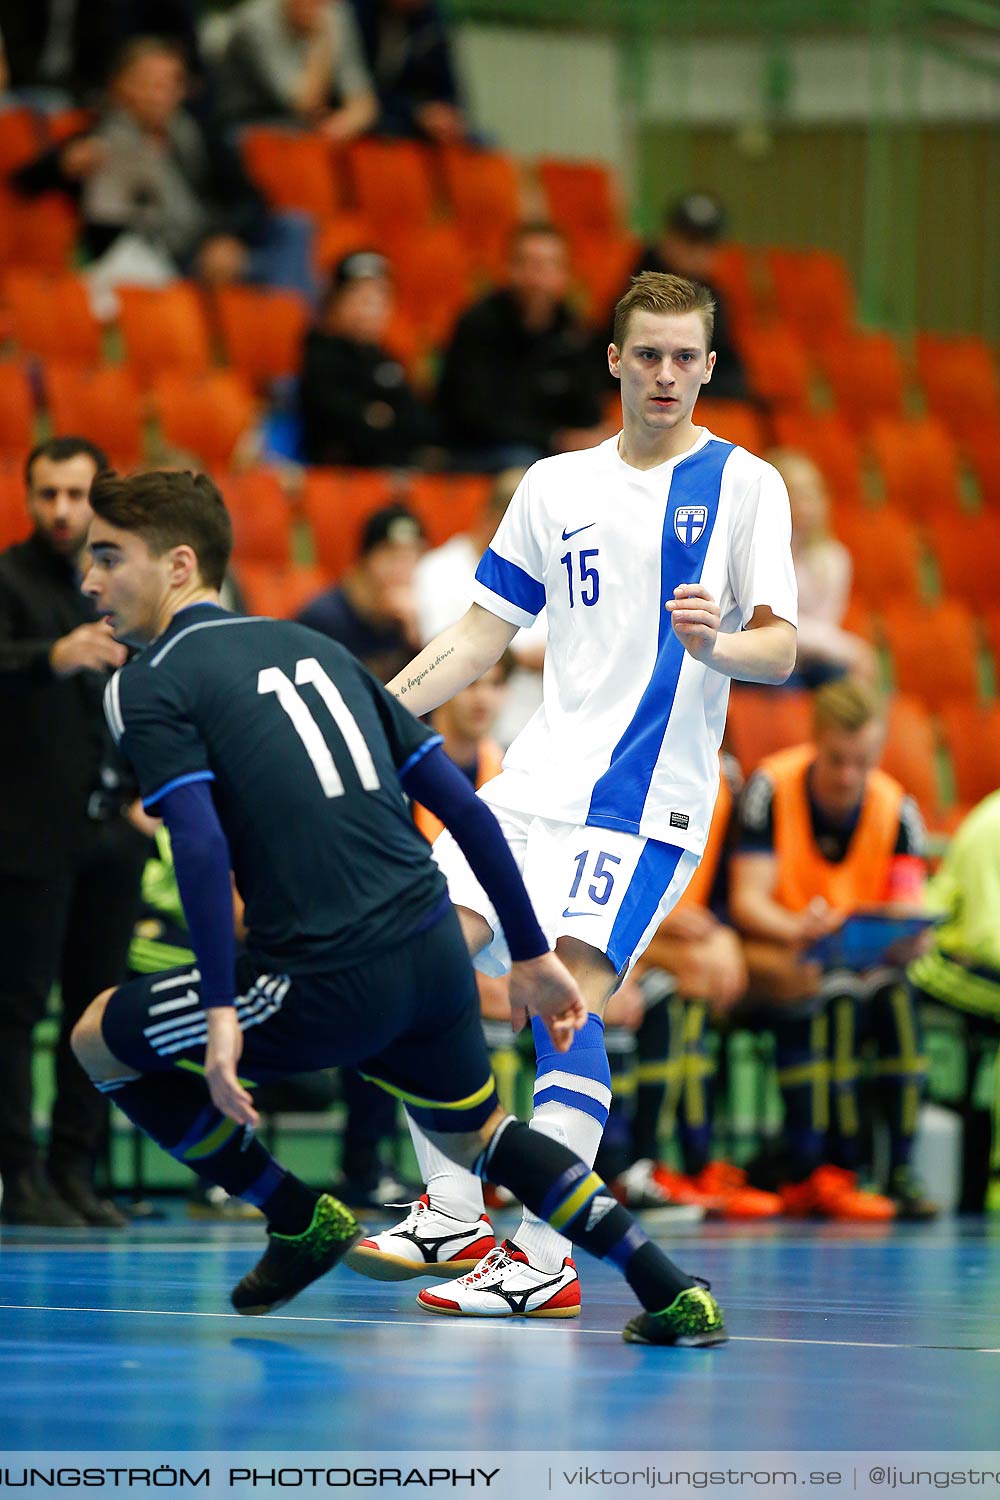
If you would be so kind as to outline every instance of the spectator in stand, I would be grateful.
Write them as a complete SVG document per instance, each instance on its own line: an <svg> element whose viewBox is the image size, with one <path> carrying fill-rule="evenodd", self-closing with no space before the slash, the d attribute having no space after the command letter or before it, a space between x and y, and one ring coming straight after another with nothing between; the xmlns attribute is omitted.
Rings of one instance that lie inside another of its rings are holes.
<svg viewBox="0 0 1000 1500"><path fill-rule="evenodd" d="M299 389L303 451L306 462L319 465L406 466L419 462L434 439L433 415L410 387L403 365L383 345L395 298L388 262L379 253L361 250L345 256L334 270L315 325L307 331Z"/></svg>
<svg viewBox="0 0 1000 1500"><path fill-rule="evenodd" d="M416 567L415 582L421 643L427 643L445 627L457 621L471 605L476 567L486 550L525 472L520 467L503 470L495 478L491 493L472 531L456 534L439 547L424 553ZM492 733L503 748L509 745L542 703L542 678L547 628L544 608L530 627L518 630L509 647L512 663Z"/></svg>
<svg viewBox="0 0 1000 1500"><path fill-rule="evenodd" d="M438 145L464 141L468 135L447 28L438 0L353 0L368 64L380 100L377 130L384 135L424 138Z"/></svg>
<svg viewBox="0 0 1000 1500"><path fill-rule="evenodd" d="M748 400L748 388L742 360L733 343L726 299L713 278L713 269L716 247L725 227L725 210L716 196L703 192L690 192L670 204L665 212L660 233L656 239L645 246L633 270L633 276L645 271L667 272L708 286L715 302L715 321L713 339L716 362L710 395L717 399Z"/></svg>
<svg viewBox="0 0 1000 1500"><path fill-rule="evenodd" d="M423 547L423 532L417 517L403 505L397 504L379 510L369 517L362 530L358 560L345 574L340 583L311 600L299 617L300 621L345 645L381 682L394 675L409 660L420 643L413 576Z"/></svg>
<svg viewBox="0 0 1000 1500"><path fill-rule="evenodd" d="M841 628L851 593L852 565L849 550L832 534L829 524L829 499L824 477L813 461L804 453L784 448L771 453L769 459L783 477L788 491L792 517L792 549L800 603L798 646L795 672L786 685L811 688L849 673L874 683L878 677L877 656L867 641Z"/></svg>
<svg viewBox="0 0 1000 1500"><path fill-rule="evenodd" d="M83 438L59 437L36 447L27 459L25 477L33 535L0 555L0 768L6 793L0 800L0 942L4 957L0 977L0 1223L16 1225L124 1227L124 1215L95 1192L94 1173L107 1136L107 1104L82 1071L70 1049L71 1030L98 990L122 981L148 841L122 814L132 782L106 731L101 698L110 672L125 662L127 653L81 591L79 569L92 514L89 501L92 479L108 463L102 452ZM32 1033L55 981L61 984L62 1012L55 1057L56 1098L53 1106L46 1172L41 1164L32 1126Z"/></svg>
<svg viewBox="0 0 1000 1500"><path fill-rule="evenodd" d="M89 105L99 100L113 56L129 37L141 34L171 37L183 44L192 69L199 65L195 0L105 0L99 5L85 4L83 0L37 0L29 6L21 0L0 0L0 94L9 89L42 108L58 108L74 103Z"/></svg>
<svg viewBox="0 0 1000 1500"><path fill-rule="evenodd" d="M276 122L318 129L332 142L346 142L362 134L376 121L378 102L365 62L353 10L347 0L245 0L235 12L229 37L217 70L222 116L232 124Z"/></svg>
<svg viewBox="0 0 1000 1500"><path fill-rule="evenodd" d="M593 337L567 301L571 275L567 243L563 234L549 223L524 224L515 233L511 245L507 284L475 303L460 317L445 359L437 396L446 444L454 450L456 465L466 469L493 471L512 466L524 466L551 454L589 448L610 434L602 424L603 364L595 356Z"/></svg>
<svg viewBox="0 0 1000 1500"><path fill-rule="evenodd" d="M175 275L195 275L213 284L246 279L311 289L310 229L303 215L269 215L243 173L237 156L212 130L204 130L184 107L188 75L182 49L175 43L148 36L134 38L125 45L112 67L107 102L95 126L46 152L15 175L14 187L28 195L62 188L80 201L86 251L109 267L114 253L122 281L141 278L130 273L129 257L140 258L146 280L150 264L164 281Z"/></svg>
<svg viewBox="0 0 1000 1500"><path fill-rule="evenodd" d="M913 1002L902 982L902 966L914 956L917 944L910 939L859 962L812 951L820 940L831 939L855 910L911 911L922 903L925 868L925 834L918 806L896 781L877 768L885 735L882 710L874 690L866 683L845 679L825 684L816 694L813 742L767 756L750 778L740 803L736 851L731 862L730 911L743 938L752 998L765 1008L759 1023L775 1033L779 1084L785 1107L785 1160L776 1167L785 1212L849 1220L925 1219L937 1213L912 1176L909 1162L926 1071ZM877 1084L888 1125L890 1146L889 1198L858 1189L858 1170L871 1168L861 1130L859 1050L870 1039L877 1056Z"/></svg>

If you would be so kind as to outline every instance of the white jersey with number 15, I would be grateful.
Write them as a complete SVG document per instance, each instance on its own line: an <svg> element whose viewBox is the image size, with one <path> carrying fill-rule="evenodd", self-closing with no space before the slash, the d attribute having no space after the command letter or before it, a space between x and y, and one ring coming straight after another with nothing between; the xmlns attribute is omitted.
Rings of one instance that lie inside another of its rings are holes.
<svg viewBox="0 0 1000 1500"><path fill-rule="evenodd" d="M722 631L739 632L759 605L796 624L797 596L791 553L789 504L783 481L771 465L703 430L693 447L680 457L643 472L628 465L619 457L617 437L589 450L544 459L529 468L477 570L473 596L478 604L514 625L527 626L545 605L549 631L544 673L544 703L507 751L503 773L483 791L491 804L578 824L619 829L701 852L707 837L718 783L718 752L725 724L730 679L695 660L679 643L664 605L678 584L702 582L720 606Z"/></svg>

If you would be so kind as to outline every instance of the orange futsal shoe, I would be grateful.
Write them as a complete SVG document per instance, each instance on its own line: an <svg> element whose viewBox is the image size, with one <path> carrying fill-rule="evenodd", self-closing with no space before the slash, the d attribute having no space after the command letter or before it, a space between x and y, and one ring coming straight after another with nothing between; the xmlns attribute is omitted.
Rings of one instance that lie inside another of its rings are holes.
<svg viewBox="0 0 1000 1500"><path fill-rule="evenodd" d="M746 1171L721 1161L712 1161L695 1176L686 1176L661 1165L656 1168L656 1179L678 1202L699 1204L710 1217L732 1220L745 1220L774 1217L783 1213L782 1202L777 1194L757 1189L748 1185Z"/></svg>
<svg viewBox="0 0 1000 1500"><path fill-rule="evenodd" d="M884 1222L896 1218L896 1207L890 1198L857 1187L857 1173L831 1165L821 1165L801 1183L782 1185L779 1195L785 1212L792 1217L815 1217L854 1222Z"/></svg>
<svg viewBox="0 0 1000 1500"><path fill-rule="evenodd" d="M718 1214L725 1220L753 1220L779 1216L783 1211L782 1201L778 1194L753 1187L748 1183L746 1171L722 1160L709 1162L697 1176L691 1179L695 1187L716 1198L719 1203Z"/></svg>

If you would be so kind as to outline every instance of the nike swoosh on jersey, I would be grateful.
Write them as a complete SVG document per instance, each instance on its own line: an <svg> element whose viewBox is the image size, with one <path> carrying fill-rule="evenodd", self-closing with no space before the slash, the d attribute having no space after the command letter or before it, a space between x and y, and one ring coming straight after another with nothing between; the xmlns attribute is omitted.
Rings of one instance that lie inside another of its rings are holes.
<svg viewBox="0 0 1000 1500"><path fill-rule="evenodd" d="M588 524L570 531L563 529L562 534L562 540L566 541L570 539L581 532L593 527L597 523L586 523Z"/></svg>
<svg viewBox="0 0 1000 1500"><path fill-rule="evenodd" d="M568 908L563 910L562 917L564 918L581 917L591 915L592 913L588 911L572 911Z"/></svg>

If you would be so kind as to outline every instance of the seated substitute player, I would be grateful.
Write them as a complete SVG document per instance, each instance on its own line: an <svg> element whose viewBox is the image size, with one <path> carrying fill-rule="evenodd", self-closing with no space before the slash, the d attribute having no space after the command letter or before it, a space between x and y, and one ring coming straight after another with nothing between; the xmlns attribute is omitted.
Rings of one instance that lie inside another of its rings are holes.
<svg viewBox="0 0 1000 1500"><path fill-rule="evenodd" d="M813 943L838 929L853 910L867 906L908 911L921 907L925 874L925 836L918 806L900 784L877 767L885 737L884 711L875 690L861 680L846 678L823 685L815 695L813 741L767 756L747 784L740 806L737 848L731 861L730 912L744 939L751 994L764 1008L757 1019L776 1036L778 1082L783 1097L785 1161L779 1165L780 1191L786 1214L852 1220L925 1219L938 1212L922 1192L909 1166L926 1070L914 1005L902 982L901 966L920 944L910 938L894 946L880 962L859 972L836 960L824 966L808 955ZM858 1189L858 1168L864 1165L860 1099L860 1049L870 1040L876 1049L878 1095L889 1126L891 1198Z"/></svg>
<svg viewBox="0 0 1000 1500"><path fill-rule="evenodd" d="M485 672L544 606L549 614L543 705L509 748L501 775L481 788L523 872L544 932L577 980L591 1014L566 1057L557 1056L540 1025L534 1025L538 1063L533 1126L593 1163L608 1115L611 1091L602 1015L606 1003L682 894L705 846L715 800L730 678L777 683L789 676L795 658L796 601L787 492L773 467L692 423L694 403L713 371L711 296L705 288L668 274L640 275L617 305L608 367L621 384L624 431L595 448L549 457L529 468L477 569L472 606L388 685L404 705L424 715ZM360 1245L355 1258L382 1279L448 1274L447 1262L480 1237L481 1184L450 1167L412 1125L418 1163L435 1190L401 1224ZM539 1292L522 1311L544 1316L554 1277L563 1268L562 1297L579 1296L579 1279L564 1264L569 1246L555 1230L528 1216L514 1237L514 1251L494 1251L489 1266L417 1300L430 1311L510 1316L509 1286L534 1278ZM454 840L444 833L434 847L478 967L497 974L509 966L500 917Z"/></svg>
<svg viewBox="0 0 1000 1500"><path fill-rule="evenodd" d="M238 1312L259 1315L281 1305L341 1260L362 1235L356 1220L333 1196L314 1193L275 1161L256 1138L252 1083L331 1065L354 1064L401 1097L442 1152L503 1184L591 1251L618 1264L645 1308L624 1330L629 1342L706 1345L726 1338L721 1313L709 1291L662 1256L584 1163L500 1109L481 1031L473 973L445 884L407 810L403 790L440 815L459 840L501 915L513 957L511 984L516 1004L538 1011L553 1049L563 1052L585 1016L579 992L547 944L495 819L440 748L440 738L418 722L341 646L295 623L228 614L217 599L233 537L228 512L209 478L182 473L151 473L123 479L107 472L95 481L86 588L120 640L146 648L110 680L105 699L109 724L136 770L145 806L161 815L171 835L177 878L197 962L106 991L93 1002L74 1032L75 1052L98 1087L157 1142L208 1180L261 1207L269 1223L268 1249L232 1293ZM246 953L237 961L234 953L230 869L245 902Z"/></svg>

